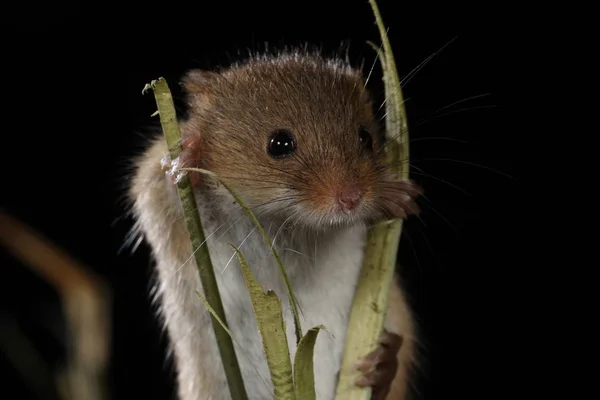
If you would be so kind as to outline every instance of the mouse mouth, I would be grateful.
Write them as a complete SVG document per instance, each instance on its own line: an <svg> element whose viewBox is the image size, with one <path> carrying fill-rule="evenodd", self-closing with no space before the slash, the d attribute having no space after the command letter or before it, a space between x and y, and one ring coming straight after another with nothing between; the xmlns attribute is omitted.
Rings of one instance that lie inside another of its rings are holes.
<svg viewBox="0 0 600 400"><path fill-rule="evenodd" d="M302 228L312 231L328 231L350 227L354 225L370 221L370 212L367 206L362 201L350 209L334 204L330 204L329 207L316 207L309 202L294 202L284 205L280 203L276 210L272 209L267 211L263 208L259 214L259 219L266 218L275 220L275 225L280 224L285 227Z"/></svg>
<svg viewBox="0 0 600 400"><path fill-rule="evenodd" d="M364 223L367 219L361 213L353 212L337 212L328 217L328 227L333 228L339 228L348 227L360 223Z"/></svg>
<svg viewBox="0 0 600 400"><path fill-rule="evenodd" d="M417 203L417 199L423 192L422 188L410 180L402 181L385 180L378 183L375 188L350 184L340 187L324 196L314 197L309 207L313 208L313 213L305 213L314 216L317 221L316 225L326 228L344 227L354 225L359 223L370 224L383 220L400 218L405 219L410 216L420 214L420 209Z"/></svg>
<svg viewBox="0 0 600 400"><path fill-rule="evenodd" d="M369 187L362 186L353 181L342 184L337 182L331 185L312 186L311 190L294 192L297 201L285 209L284 213L296 218L298 225L302 225L310 229L320 231L347 227L368 221L372 213L372 192Z"/></svg>
<svg viewBox="0 0 600 400"><path fill-rule="evenodd" d="M416 200L422 192L421 188L410 180L404 181L391 181L384 180L373 186L351 184L324 186L311 186L309 191L296 188L279 188L276 192L271 189L264 192L262 196L257 196L257 190L242 195L250 208L261 221L295 227L301 227L314 231L328 231L360 224L370 225L382 220L400 218L404 219L411 215L419 214L419 209Z"/></svg>
<svg viewBox="0 0 600 400"><path fill-rule="evenodd" d="M329 230L349 227L354 225L368 222L370 219L370 213L365 201L361 200L351 207L334 203L330 207L315 209L302 213L306 215L300 222L304 225L310 226L316 230Z"/></svg>
<svg viewBox="0 0 600 400"><path fill-rule="evenodd" d="M370 224L381 214L378 210L375 193L372 187L350 182L340 185L339 181L332 185L316 185L309 188L281 188L275 192L271 189L257 196L257 190L247 193L241 188L236 188L258 219L270 225L282 224L287 227L302 228L312 231L329 231L353 226L359 224Z"/></svg>

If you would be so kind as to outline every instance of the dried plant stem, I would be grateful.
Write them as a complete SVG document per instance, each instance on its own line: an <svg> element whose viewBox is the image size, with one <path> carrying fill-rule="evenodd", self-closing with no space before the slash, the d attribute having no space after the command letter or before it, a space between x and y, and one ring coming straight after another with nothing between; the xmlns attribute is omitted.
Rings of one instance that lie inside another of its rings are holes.
<svg viewBox="0 0 600 400"><path fill-rule="evenodd" d="M376 348L378 336L383 329L391 285L394 273L399 242L403 223L400 219L380 223L372 227L369 232L364 252L364 259L350 315L342 364L336 394L336 400L370 400L371 389L356 387L355 381L359 373L355 368L356 362ZM403 105L401 89L391 48L382 19L375 1L369 0L374 13L383 43L383 50L376 47L383 70L386 98L386 139L392 142L385 147L388 160L396 164L396 179L403 180L408 179L408 137L407 122Z"/></svg>
<svg viewBox="0 0 600 400"><path fill-rule="evenodd" d="M177 184L177 189L181 202L188 233L190 237L192 248L199 250L195 252L195 259L199 275L206 299L221 321L226 323L226 318L209 253L208 246L204 246L205 237L195 199L189 177L186 173ZM181 153L181 136L171 94L167 84L162 77L145 86L143 93L152 88L157 103L161 124L170 154L171 160L175 160ZM247 400L247 396L239 365L231 338L211 313L212 324L232 399Z"/></svg>
<svg viewBox="0 0 600 400"><path fill-rule="evenodd" d="M61 395L66 399L106 400L109 396L107 382L107 371L110 349L110 290L102 280L83 265L14 217L0 210L0 243L16 258L52 285L60 296L66 321L67 335L70 344L67 354L67 365L62 377Z"/></svg>

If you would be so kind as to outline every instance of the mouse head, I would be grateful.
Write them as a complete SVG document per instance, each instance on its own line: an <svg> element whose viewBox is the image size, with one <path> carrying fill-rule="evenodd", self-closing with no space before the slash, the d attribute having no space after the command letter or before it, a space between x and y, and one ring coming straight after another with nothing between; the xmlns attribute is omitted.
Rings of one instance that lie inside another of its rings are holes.
<svg viewBox="0 0 600 400"><path fill-rule="evenodd" d="M219 73L194 70L185 75L182 85L187 93L190 108L189 117L182 127L185 143L190 143L187 165L212 170L232 186L244 199L257 215L272 218L290 219L299 224L319 229L388 217L404 217L418 211L414 200L421 190L411 182L397 182L393 180L384 157L370 98L359 72L339 60L326 60L316 57L293 54L271 58L254 59L244 64L232 67ZM214 191L225 191L213 186Z"/></svg>

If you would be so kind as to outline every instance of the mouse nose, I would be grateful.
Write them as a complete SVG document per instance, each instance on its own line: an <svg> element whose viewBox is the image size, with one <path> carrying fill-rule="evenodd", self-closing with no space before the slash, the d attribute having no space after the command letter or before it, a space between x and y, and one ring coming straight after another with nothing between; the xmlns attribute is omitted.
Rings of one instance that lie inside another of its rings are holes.
<svg viewBox="0 0 600 400"><path fill-rule="evenodd" d="M353 186L348 186L344 188L339 192L338 196L337 201L339 205L343 210L348 211L354 209L360 202L362 198L362 193L358 187L351 185Z"/></svg>

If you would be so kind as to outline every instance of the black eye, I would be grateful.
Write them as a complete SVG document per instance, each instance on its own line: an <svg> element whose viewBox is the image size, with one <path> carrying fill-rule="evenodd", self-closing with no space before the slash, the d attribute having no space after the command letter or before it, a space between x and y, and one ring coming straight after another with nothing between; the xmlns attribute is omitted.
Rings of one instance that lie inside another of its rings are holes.
<svg viewBox="0 0 600 400"><path fill-rule="evenodd" d="M280 129L275 131L271 134L269 143L268 147L268 151L271 156L275 158L279 158L288 156L292 154L296 148L296 144L292 133L284 129Z"/></svg>
<svg viewBox="0 0 600 400"><path fill-rule="evenodd" d="M361 124L358 128L358 130L359 138L361 143L366 149L371 150L372 150L372 139L371 135L367 129L363 126Z"/></svg>

